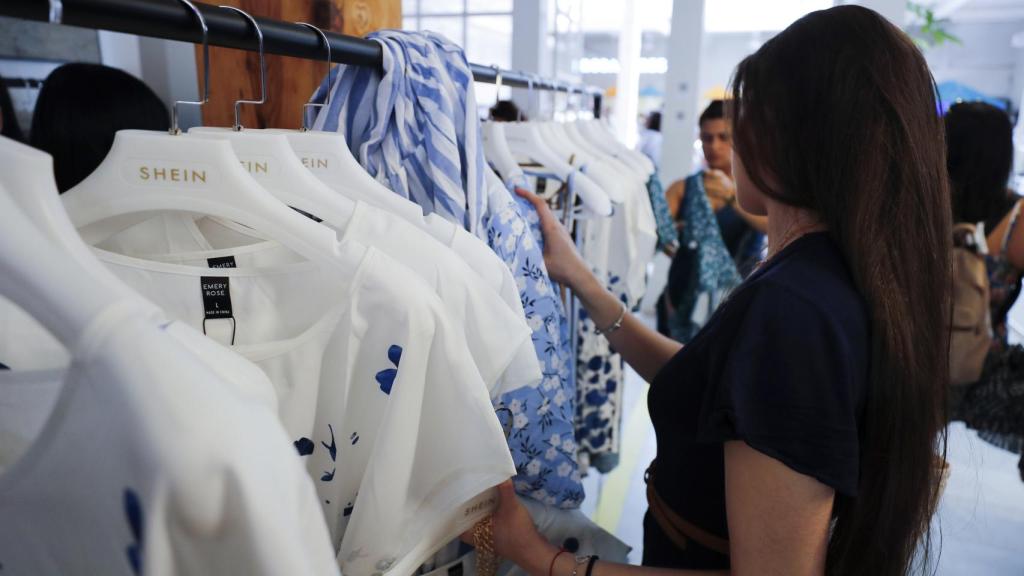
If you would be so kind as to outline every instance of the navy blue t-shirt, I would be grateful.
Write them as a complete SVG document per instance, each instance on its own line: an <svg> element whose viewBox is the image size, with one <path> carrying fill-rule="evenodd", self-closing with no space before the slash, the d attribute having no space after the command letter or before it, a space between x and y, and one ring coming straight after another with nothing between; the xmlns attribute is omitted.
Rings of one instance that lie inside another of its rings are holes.
<svg viewBox="0 0 1024 576"><path fill-rule="evenodd" d="M755 449L835 489L840 494L855 496L858 488L859 445L869 361L869 319L865 302L855 287L841 251L828 233L813 233L797 239L749 277L716 312L705 328L658 373L649 392L648 405L658 441L655 487L662 500L681 517L710 533L727 538L723 442L741 439ZM685 550L677 550L649 515L645 520L644 564L676 568L705 569L729 567L728 558L691 541Z"/></svg>

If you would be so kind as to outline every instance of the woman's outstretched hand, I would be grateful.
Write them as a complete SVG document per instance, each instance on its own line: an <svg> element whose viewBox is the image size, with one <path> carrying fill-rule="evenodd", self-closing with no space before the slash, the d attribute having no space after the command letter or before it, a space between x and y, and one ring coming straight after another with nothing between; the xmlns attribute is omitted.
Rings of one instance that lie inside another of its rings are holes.
<svg viewBox="0 0 1024 576"><path fill-rule="evenodd" d="M575 290L579 289L582 283L593 277L592 273L577 251L573 239L565 228L558 220L544 200L532 193L516 187L516 194L529 201L537 211L544 240L544 259L550 278L556 282Z"/></svg>
<svg viewBox="0 0 1024 576"><path fill-rule="evenodd" d="M507 481L497 487L499 494L499 504L492 516L493 549L497 555L514 563L533 573L535 566L551 559L550 550L554 548L547 543L537 530L529 514L516 495L511 481ZM462 535L462 540L470 545L474 544L473 529Z"/></svg>

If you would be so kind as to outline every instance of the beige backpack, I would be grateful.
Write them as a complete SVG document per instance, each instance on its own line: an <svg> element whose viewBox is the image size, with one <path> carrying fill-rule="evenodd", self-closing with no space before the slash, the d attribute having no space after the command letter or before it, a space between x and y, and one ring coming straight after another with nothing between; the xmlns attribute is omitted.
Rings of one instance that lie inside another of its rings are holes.
<svg viewBox="0 0 1024 576"><path fill-rule="evenodd" d="M952 386L961 386L973 383L980 379L986 356L991 346L992 338L989 297L990 290L985 258L987 251L982 225L963 223L954 225L953 302L950 354L950 377Z"/></svg>

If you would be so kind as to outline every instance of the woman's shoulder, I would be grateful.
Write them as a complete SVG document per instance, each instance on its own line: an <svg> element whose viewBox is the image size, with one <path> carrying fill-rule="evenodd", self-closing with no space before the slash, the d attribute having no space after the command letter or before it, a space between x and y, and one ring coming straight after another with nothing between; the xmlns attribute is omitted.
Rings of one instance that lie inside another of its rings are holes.
<svg viewBox="0 0 1024 576"><path fill-rule="evenodd" d="M779 327L801 331L800 320L824 323L856 337L866 337L868 318L866 302L858 290L841 250L827 232L806 236L796 241L777 257L777 261L765 264L763 269L756 271L741 289L744 312L780 318Z"/></svg>

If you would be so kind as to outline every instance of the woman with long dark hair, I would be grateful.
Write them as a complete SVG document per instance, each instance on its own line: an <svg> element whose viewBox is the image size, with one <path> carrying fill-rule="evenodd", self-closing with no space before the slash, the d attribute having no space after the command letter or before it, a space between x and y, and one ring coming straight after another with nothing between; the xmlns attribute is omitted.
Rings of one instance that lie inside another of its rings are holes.
<svg viewBox="0 0 1024 576"><path fill-rule="evenodd" d="M1019 222L1024 199L1007 188L1013 164L1012 122L1006 112L986 103L970 102L953 105L946 116L947 162L951 185L953 217L955 222L983 225L987 242L985 263L989 281L989 308L993 339L985 359L980 379L968 385L951 387L951 418L963 420L984 439L999 447L1022 455L1018 463L1019 474L1024 481L1024 346L1008 344L1007 315L1019 296L1024 268L1024 226Z"/></svg>
<svg viewBox="0 0 1024 576"><path fill-rule="evenodd" d="M651 384L648 402L659 448L648 477L649 512L645 520L644 568L575 557L542 540L507 485L491 522L473 530L479 542L491 534L493 550L538 576L607 576L664 573L653 566L689 573L895 575L928 565L928 526L937 501L948 358L952 236L942 126L926 61L910 39L873 11L857 6L842 6L806 15L738 66L733 83L734 172L740 205L751 214L768 215L769 257L717 311L703 330L685 348L647 328L598 283L575 252L570 237L539 200L550 275L571 287L618 352Z"/></svg>

